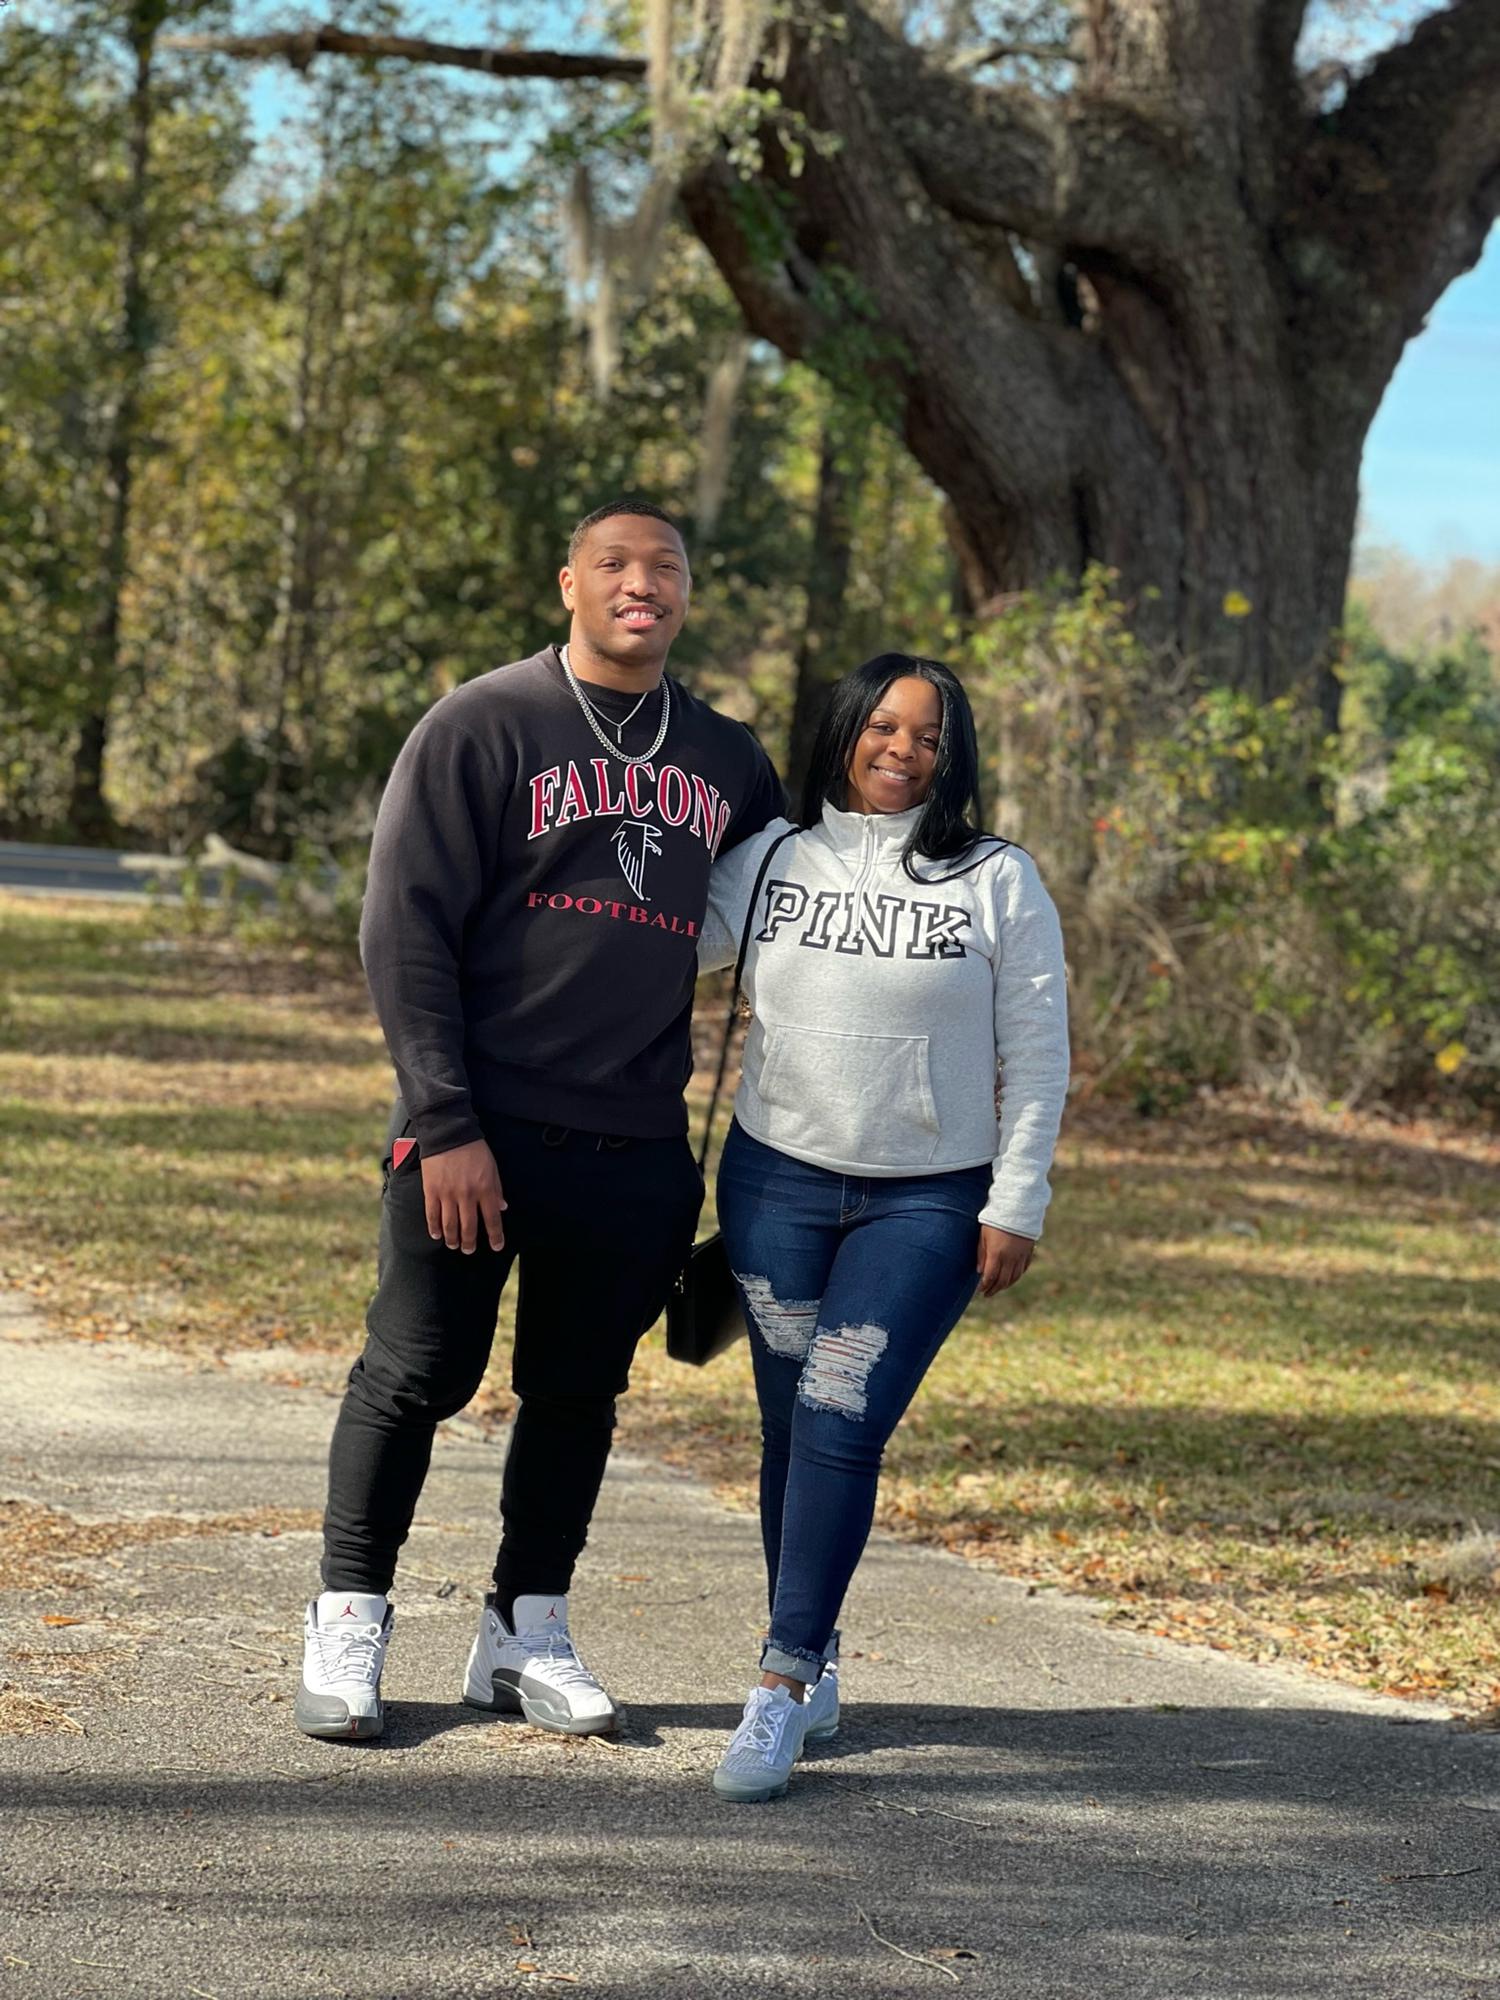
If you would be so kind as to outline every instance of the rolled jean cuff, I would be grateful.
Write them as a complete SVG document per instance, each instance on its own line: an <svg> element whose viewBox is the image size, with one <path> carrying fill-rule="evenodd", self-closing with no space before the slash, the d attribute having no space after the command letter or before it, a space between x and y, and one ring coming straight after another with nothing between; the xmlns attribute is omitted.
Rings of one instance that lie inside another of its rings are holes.
<svg viewBox="0 0 1500 2000"><path fill-rule="evenodd" d="M815 1652L781 1647L768 1641L763 1651L760 1664L762 1672L775 1673L806 1682L815 1681L821 1674L827 1656Z"/></svg>

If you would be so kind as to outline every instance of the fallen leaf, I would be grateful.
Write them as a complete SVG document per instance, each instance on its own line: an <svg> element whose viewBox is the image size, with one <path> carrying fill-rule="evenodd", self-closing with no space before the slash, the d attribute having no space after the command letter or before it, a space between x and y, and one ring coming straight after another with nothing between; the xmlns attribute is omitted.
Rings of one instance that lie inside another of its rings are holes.
<svg viewBox="0 0 1500 2000"><path fill-rule="evenodd" d="M83 1618L59 1614L46 1614L41 1621L45 1627L68 1627L80 1625L88 1621Z"/></svg>

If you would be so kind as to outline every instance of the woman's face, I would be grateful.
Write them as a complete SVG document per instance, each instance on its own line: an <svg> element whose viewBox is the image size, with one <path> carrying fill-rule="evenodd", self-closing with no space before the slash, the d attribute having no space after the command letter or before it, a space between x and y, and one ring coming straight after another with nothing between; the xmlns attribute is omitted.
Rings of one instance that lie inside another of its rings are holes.
<svg viewBox="0 0 1500 2000"><path fill-rule="evenodd" d="M937 689L923 678L905 677L893 681L880 697L854 747L847 770L847 810L865 813L899 813L924 801L930 791L936 769L942 722L942 701Z"/></svg>

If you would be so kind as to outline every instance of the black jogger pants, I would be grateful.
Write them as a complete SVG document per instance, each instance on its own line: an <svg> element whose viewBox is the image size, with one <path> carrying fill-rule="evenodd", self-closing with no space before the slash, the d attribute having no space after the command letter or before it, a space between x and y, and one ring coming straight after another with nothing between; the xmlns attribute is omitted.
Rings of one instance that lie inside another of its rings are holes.
<svg viewBox="0 0 1500 2000"><path fill-rule="evenodd" d="M503 1475L496 1589L503 1595L565 1592L584 1544L609 1452L617 1396L626 1389L635 1346L661 1309L693 1239L703 1188L686 1139L621 1139L497 1116L483 1120L507 1202L504 1249L494 1253L484 1238L470 1256L429 1237L416 1147L393 1169L388 1143L379 1248L378 1286L367 1317L368 1343L353 1368L333 1436L322 1575L325 1589L388 1592L428 1468L435 1425L465 1407L479 1387L491 1350L501 1292L514 1262L520 1275L511 1383L520 1401ZM410 1132L399 1102L392 1120L390 1142Z"/></svg>

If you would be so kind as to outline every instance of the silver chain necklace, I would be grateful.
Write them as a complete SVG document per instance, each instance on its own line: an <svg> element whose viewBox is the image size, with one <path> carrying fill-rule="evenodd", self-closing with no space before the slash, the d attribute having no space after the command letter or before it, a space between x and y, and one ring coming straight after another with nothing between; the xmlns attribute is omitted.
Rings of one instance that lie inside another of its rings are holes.
<svg viewBox="0 0 1500 2000"><path fill-rule="evenodd" d="M559 649L559 656L568 683L579 704L585 719L596 738L609 754L628 766L644 764L656 756L665 740L670 718L670 691L665 675L661 681L662 704L660 724L655 739L646 752L639 756L632 756L624 752L618 743L611 743L600 722L600 713L589 699L571 665L567 645ZM607 725L623 734L623 728L634 716L646 700L647 689L635 706L618 726L611 722Z"/></svg>
<svg viewBox="0 0 1500 2000"><path fill-rule="evenodd" d="M616 724L590 697L585 695L588 704L602 725L615 730L617 743L623 745L623 729L632 721L639 712L651 690L647 689L642 694L629 712Z"/></svg>

